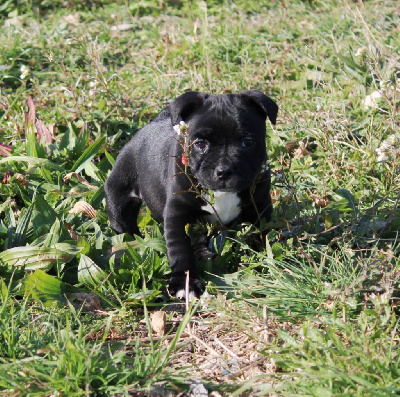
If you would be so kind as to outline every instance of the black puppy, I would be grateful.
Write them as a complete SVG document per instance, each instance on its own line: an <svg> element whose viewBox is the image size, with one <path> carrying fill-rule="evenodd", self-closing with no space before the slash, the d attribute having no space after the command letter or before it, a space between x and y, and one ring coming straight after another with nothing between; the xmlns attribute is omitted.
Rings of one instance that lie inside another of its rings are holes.
<svg viewBox="0 0 400 397"><path fill-rule="evenodd" d="M202 217L206 217L227 224L240 216L241 221L256 222L262 220L270 221L272 210L270 191L270 168L262 169L267 160L266 147L266 117L275 125L278 107L274 101L259 91L251 90L236 94L210 95L198 92L187 92L177 98L151 122L136 133L133 139L123 148L105 185L107 208L112 228L118 233L139 234L137 216L143 200L155 218L163 223L169 262L172 272L169 284L169 292L181 298L185 287L185 272L189 271L191 296L199 297L204 291L204 287L198 277L195 256L184 227Z"/></svg>

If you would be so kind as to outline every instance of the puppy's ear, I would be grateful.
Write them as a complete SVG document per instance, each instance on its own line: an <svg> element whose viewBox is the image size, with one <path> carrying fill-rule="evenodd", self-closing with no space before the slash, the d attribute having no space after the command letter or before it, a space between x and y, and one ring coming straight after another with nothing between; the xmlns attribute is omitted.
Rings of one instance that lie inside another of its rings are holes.
<svg viewBox="0 0 400 397"><path fill-rule="evenodd" d="M249 100L263 112L270 119L271 123L275 125L278 111L278 107L276 103L270 98L261 92L257 90L250 90L246 91L240 91L239 95Z"/></svg>
<svg viewBox="0 0 400 397"><path fill-rule="evenodd" d="M192 91L188 91L175 99L169 106L171 117L172 125L176 125L180 120L186 121L192 113L198 109L203 106L204 101L209 95L204 93Z"/></svg>

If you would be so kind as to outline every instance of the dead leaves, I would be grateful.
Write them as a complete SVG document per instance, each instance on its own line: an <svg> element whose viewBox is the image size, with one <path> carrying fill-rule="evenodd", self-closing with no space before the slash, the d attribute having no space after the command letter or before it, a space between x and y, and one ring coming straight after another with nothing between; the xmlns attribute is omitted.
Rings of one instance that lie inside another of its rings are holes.
<svg viewBox="0 0 400 397"><path fill-rule="evenodd" d="M166 317L166 313L163 311L155 311L151 316L151 326L153 331L155 332L157 336L163 336L165 335Z"/></svg>
<svg viewBox="0 0 400 397"><path fill-rule="evenodd" d="M53 124L50 125L50 129L46 127L42 120L38 119L36 116L36 110L35 105L33 99L29 95L27 102L28 111L25 114L25 129L29 129L29 126L36 127L36 134L39 142L42 142L48 144L52 142L55 129L55 125Z"/></svg>
<svg viewBox="0 0 400 397"><path fill-rule="evenodd" d="M331 202L329 199L327 194L323 194L322 196L318 194L313 193L310 191L308 191L309 197L314 203L315 203L316 207L323 208L327 207Z"/></svg>
<svg viewBox="0 0 400 397"><path fill-rule="evenodd" d="M74 214L81 213L88 217L92 219L92 218L96 217L97 211L88 203L84 201L78 201L70 211L68 212Z"/></svg>
<svg viewBox="0 0 400 397"><path fill-rule="evenodd" d="M306 142L295 140L291 140L286 142L285 147L289 153L293 153L292 154L295 159L300 159L305 156L311 154L311 153L308 149L307 151L308 142Z"/></svg>
<svg viewBox="0 0 400 397"><path fill-rule="evenodd" d="M0 143L0 156L5 157L11 156L12 146Z"/></svg>
<svg viewBox="0 0 400 397"><path fill-rule="evenodd" d="M64 184L65 183L70 183L68 182L72 179L76 179L82 184L91 189L96 190L98 189L98 187L91 184L84 178L77 173L75 172L71 172L67 174L63 177Z"/></svg>
<svg viewBox="0 0 400 397"><path fill-rule="evenodd" d="M294 158L299 159L307 155L309 155L312 153L306 149L306 145L304 142L300 142L299 145L299 146L294 152Z"/></svg>

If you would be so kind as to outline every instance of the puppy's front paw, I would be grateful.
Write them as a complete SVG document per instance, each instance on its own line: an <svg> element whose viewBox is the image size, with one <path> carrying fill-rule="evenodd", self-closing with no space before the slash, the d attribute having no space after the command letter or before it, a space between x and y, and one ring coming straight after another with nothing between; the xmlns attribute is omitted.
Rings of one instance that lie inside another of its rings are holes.
<svg viewBox="0 0 400 397"><path fill-rule="evenodd" d="M186 285L186 277L176 276L172 276L169 281L168 292L172 295L180 299L184 300L186 295L185 291ZM200 298L205 290L203 283L199 279L195 279L189 278L189 300L196 298Z"/></svg>

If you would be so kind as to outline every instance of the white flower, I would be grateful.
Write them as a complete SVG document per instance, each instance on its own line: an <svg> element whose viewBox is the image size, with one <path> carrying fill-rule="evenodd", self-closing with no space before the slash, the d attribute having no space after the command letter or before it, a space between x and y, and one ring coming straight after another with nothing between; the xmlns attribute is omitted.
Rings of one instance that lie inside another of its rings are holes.
<svg viewBox="0 0 400 397"><path fill-rule="evenodd" d="M89 87L95 87L97 84L97 82L95 81L90 81L89 83Z"/></svg>
<svg viewBox="0 0 400 397"><path fill-rule="evenodd" d="M21 73L20 78L23 79L27 77L29 73L30 69L26 65L22 65L20 68Z"/></svg>
<svg viewBox="0 0 400 397"><path fill-rule="evenodd" d="M73 94L67 87L63 86L62 85L61 89L64 93L64 96L69 97L73 97Z"/></svg>
<svg viewBox="0 0 400 397"><path fill-rule="evenodd" d="M262 165L261 171L264 172L268 171L270 167L265 163Z"/></svg>
<svg viewBox="0 0 400 397"><path fill-rule="evenodd" d="M384 162L389 160L389 158L387 154L383 152L384 153L379 154L378 159L377 157L377 162Z"/></svg>
<svg viewBox="0 0 400 397"><path fill-rule="evenodd" d="M393 134L389 136L387 140L389 142L390 142L391 145L394 146L398 143L398 139L396 135Z"/></svg>
<svg viewBox="0 0 400 397"><path fill-rule="evenodd" d="M365 97L361 102L361 104L365 107L378 108L377 100L381 98L382 96L380 92L379 91L375 91Z"/></svg>
<svg viewBox="0 0 400 397"><path fill-rule="evenodd" d="M397 148L399 141L398 137L396 135L392 134L385 140L381 143L381 146L376 149L377 155L378 153L378 157L377 161L380 162L388 161L391 155L395 157L397 157Z"/></svg>
<svg viewBox="0 0 400 397"><path fill-rule="evenodd" d="M358 49L357 50L355 54L353 54L357 57L362 56L365 54L366 54L366 48L362 47Z"/></svg>
<svg viewBox="0 0 400 397"><path fill-rule="evenodd" d="M390 86L391 85L391 81L389 80L380 80L379 82L380 88L385 88Z"/></svg>
<svg viewBox="0 0 400 397"><path fill-rule="evenodd" d="M180 136L182 136L186 131L188 127L188 126L184 121L180 121L180 123L176 125L173 126L174 131Z"/></svg>
<svg viewBox="0 0 400 397"><path fill-rule="evenodd" d="M270 161L269 159L265 161L264 161L263 165L262 163L261 172L263 172L268 171L270 168Z"/></svg>
<svg viewBox="0 0 400 397"><path fill-rule="evenodd" d="M376 150L376 151L378 154L379 155L380 155L386 152L386 148L382 147L378 147Z"/></svg>
<svg viewBox="0 0 400 397"><path fill-rule="evenodd" d="M388 291L385 292L381 294L377 294L373 293L369 295L369 297L373 304L378 306L383 305L385 305L389 303L391 296L390 292Z"/></svg>

